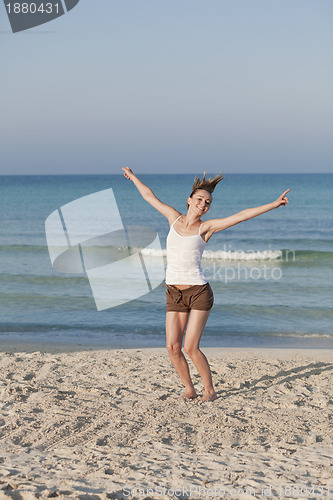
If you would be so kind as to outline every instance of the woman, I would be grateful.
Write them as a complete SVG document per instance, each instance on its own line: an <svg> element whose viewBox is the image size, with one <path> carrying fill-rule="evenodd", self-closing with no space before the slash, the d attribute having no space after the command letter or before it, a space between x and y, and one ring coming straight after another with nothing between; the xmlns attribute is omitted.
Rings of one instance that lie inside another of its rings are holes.
<svg viewBox="0 0 333 500"><path fill-rule="evenodd" d="M204 393L201 399L205 401L214 401L217 397L213 386L211 372L208 362L204 354L199 350L199 343L213 304L213 293L201 269L201 257L205 246L213 234L269 211L282 205L285 206L288 202L286 195L290 190L285 191L276 201L259 207L246 209L234 215L224 218L201 221L201 217L207 213L212 202L212 193L217 185L224 177L220 175L206 181L205 172L202 180L196 177L193 187L192 192L187 200L187 215L182 214L172 207L160 201L149 188L136 177L130 168L123 168L125 177L133 182L143 198L168 219L170 226L167 243L166 297L167 295L166 331L167 347L171 361L185 387L185 392L182 397L193 399L198 397L191 378L188 364L182 352L182 345L185 328L187 326L184 344L184 349L195 365L204 384Z"/></svg>

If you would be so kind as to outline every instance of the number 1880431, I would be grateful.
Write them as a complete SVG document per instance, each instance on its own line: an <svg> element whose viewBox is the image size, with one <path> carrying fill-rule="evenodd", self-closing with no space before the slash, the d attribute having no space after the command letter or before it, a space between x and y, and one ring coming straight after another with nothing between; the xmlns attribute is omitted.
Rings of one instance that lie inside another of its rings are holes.
<svg viewBox="0 0 333 500"><path fill-rule="evenodd" d="M22 3L15 2L14 4L8 3L6 6L8 14L36 14L40 13L45 14L59 14L59 3L54 4L50 3L38 3L38 4L34 2L30 3L26 2Z"/></svg>

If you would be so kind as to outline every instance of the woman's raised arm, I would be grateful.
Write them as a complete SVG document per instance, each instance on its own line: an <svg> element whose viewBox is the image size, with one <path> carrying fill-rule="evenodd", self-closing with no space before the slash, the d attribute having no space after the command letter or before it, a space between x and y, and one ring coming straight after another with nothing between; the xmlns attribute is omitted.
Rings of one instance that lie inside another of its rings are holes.
<svg viewBox="0 0 333 500"><path fill-rule="evenodd" d="M170 206L164 203L157 198L151 189L142 182L132 171L129 167L123 167L124 175L126 178L132 181L144 199L169 220L170 226L174 221L180 214L177 210Z"/></svg>
<svg viewBox="0 0 333 500"><path fill-rule="evenodd" d="M205 222L201 232L207 231L209 237L213 234L217 232L233 226L239 223L257 216L267 212L280 206L284 206L288 203L288 199L285 195L291 190L288 189L275 201L271 203L257 207L245 209L238 213L228 217L220 219L212 219Z"/></svg>

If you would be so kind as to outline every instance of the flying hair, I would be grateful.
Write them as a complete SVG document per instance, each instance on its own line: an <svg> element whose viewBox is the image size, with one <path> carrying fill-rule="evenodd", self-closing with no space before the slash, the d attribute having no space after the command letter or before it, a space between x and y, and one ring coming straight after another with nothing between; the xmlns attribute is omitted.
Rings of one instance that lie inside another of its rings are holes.
<svg viewBox="0 0 333 500"><path fill-rule="evenodd" d="M204 175L201 181L199 177L195 177L194 183L192 187L192 192L190 196L191 197L194 193L196 190L201 189L207 190L210 194L212 194L216 186L219 182L223 180L224 176L220 174L217 175L211 179L206 179L206 171L204 171Z"/></svg>
<svg viewBox="0 0 333 500"><path fill-rule="evenodd" d="M199 177L195 177L194 183L192 187L192 191L190 195L191 198L195 192L200 189L203 189L207 191L211 194L212 194L216 186L219 182L223 180L224 177L221 173L217 175L211 179L206 179L206 171L204 171L204 175L201 181ZM189 208L189 204L187 202L187 209Z"/></svg>

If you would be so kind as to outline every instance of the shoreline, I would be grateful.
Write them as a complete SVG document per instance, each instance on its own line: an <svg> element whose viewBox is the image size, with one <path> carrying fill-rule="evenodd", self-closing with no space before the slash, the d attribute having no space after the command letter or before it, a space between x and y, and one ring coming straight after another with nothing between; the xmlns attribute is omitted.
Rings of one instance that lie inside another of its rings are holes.
<svg viewBox="0 0 333 500"><path fill-rule="evenodd" d="M70 342L20 341L22 340L12 341L7 340L0 340L0 353L13 352L22 352L31 353L35 352L46 353L71 353L87 351L125 351L129 353L139 351L150 352L163 352L167 353L166 347L126 347L122 345L99 344L82 342L78 343ZM210 355L219 354L226 352L234 353L243 352L267 352L272 351L277 354L281 351L281 353L290 352L306 353L317 352L319 356L329 357L331 352L333 354L333 347L316 347L312 346L298 347L293 346L291 347L271 346L259 347L255 346L237 347L223 347L219 346L213 347L208 347L202 346L199 348Z"/></svg>

